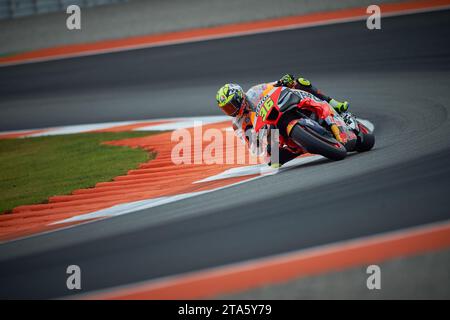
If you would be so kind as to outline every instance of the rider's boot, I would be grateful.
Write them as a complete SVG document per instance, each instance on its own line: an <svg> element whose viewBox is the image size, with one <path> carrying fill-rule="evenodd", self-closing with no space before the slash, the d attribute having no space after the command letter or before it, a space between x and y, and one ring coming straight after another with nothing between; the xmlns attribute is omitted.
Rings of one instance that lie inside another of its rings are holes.
<svg viewBox="0 0 450 320"><path fill-rule="evenodd" d="M330 105L340 114L347 111L349 107L349 102L345 101L344 102L340 102L334 99L331 99L329 102Z"/></svg>
<svg viewBox="0 0 450 320"><path fill-rule="evenodd" d="M351 123L351 119L353 116L349 111L348 113L349 103L350 102L344 101L345 102L340 102L334 99L330 99L329 103L340 115L343 118L344 122L348 124Z"/></svg>

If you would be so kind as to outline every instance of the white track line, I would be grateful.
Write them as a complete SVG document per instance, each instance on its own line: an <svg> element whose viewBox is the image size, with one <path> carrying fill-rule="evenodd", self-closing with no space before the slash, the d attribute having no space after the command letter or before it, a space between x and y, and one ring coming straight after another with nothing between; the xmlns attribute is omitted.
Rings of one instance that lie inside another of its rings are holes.
<svg viewBox="0 0 450 320"><path fill-rule="evenodd" d="M259 176L225 186L205 191L180 194L172 196L167 196L125 203L117 205L104 209L76 216L66 219L51 223L50 225L74 222L80 222L88 220L95 219L118 216L139 211L150 208L155 207L212 192L254 180L262 177L279 173L294 167L302 165L323 159L321 155L313 155L315 156L303 157L292 160L279 169L273 169L264 164L250 165L229 169L219 174L194 182L195 183L200 183L230 178L241 177L258 174ZM69 134L85 132L102 129L113 128L119 126L151 121L153 122L169 120L173 121L173 123L134 129L138 131L147 130L173 130L190 127L200 124L208 124L222 122L230 119L226 116L206 116L202 117L195 117L173 118L133 121L67 126L52 128L48 128L48 132L29 135L34 137L39 136ZM357 119L373 132L374 126L369 120ZM0 135L5 133L0 131ZM24 130L25 132L31 130Z"/></svg>
<svg viewBox="0 0 450 320"><path fill-rule="evenodd" d="M150 125L132 130L135 131L158 131L175 130L181 128L185 128L192 127L196 123L201 123L208 124L226 121L230 119L228 116L202 116L198 117L189 117L167 118L142 120L113 122L90 124L71 125L67 126L53 127L34 129L7 131L0 132L0 139L2 135L34 131L38 131L42 130L43 132L22 136L24 137L34 137L58 135L74 134L98 130L110 129L113 128L126 125L130 125L149 122L171 121L171 123L156 125Z"/></svg>
<svg viewBox="0 0 450 320"><path fill-rule="evenodd" d="M54 222L49 225L84 221L94 219L118 216L143 210L159 206L204 194L220 190L254 180L265 176L279 173L290 168L323 159L323 156L313 156L295 159L291 161L280 169L271 169L267 164L252 166L245 166L228 170L221 174L216 175L193 183L197 183L218 180L234 177L239 177L249 175L260 174L259 176L235 183L205 191L180 194L172 196L166 196L120 204L108 208L93 212L76 216L59 221Z"/></svg>

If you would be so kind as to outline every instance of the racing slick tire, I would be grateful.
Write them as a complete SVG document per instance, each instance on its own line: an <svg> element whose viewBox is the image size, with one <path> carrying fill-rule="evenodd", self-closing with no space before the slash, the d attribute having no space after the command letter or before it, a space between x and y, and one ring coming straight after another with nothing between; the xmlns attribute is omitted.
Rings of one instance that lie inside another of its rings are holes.
<svg viewBox="0 0 450 320"><path fill-rule="evenodd" d="M291 129L290 136L293 141L301 146L306 149L309 153L319 154L331 160L337 161L346 158L347 152L344 146L336 140L331 138L323 139L317 135L312 132L308 131L304 128L297 124Z"/></svg>
<svg viewBox="0 0 450 320"><path fill-rule="evenodd" d="M361 152L363 152L368 151L372 149L375 143L375 137L373 133L369 131L366 127L359 123L358 124L358 125L362 134L362 137L358 137L358 140L356 146L356 151Z"/></svg>

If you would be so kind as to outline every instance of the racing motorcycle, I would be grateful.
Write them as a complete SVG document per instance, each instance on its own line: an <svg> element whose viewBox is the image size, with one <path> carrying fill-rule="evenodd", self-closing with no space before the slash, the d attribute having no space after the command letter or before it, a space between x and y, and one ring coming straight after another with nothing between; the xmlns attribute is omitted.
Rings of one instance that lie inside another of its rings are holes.
<svg viewBox="0 0 450 320"><path fill-rule="evenodd" d="M375 140L373 133L362 123L351 114L346 112L342 117L326 102L305 91L283 87L268 87L263 94L251 116L253 126L258 133L262 128L277 128L279 132L280 145L297 154L308 153L318 154L332 160L340 160L345 158L348 152L355 151L362 152L370 150L374 146Z"/></svg>

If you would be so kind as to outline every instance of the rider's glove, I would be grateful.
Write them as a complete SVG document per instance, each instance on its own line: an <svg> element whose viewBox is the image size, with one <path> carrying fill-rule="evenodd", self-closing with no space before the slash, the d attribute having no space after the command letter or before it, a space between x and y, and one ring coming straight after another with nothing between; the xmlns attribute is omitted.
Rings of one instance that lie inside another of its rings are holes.
<svg viewBox="0 0 450 320"><path fill-rule="evenodd" d="M283 86L292 88L295 84L295 78L293 75L289 74L285 74L281 79L277 81L277 85L279 86Z"/></svg>

